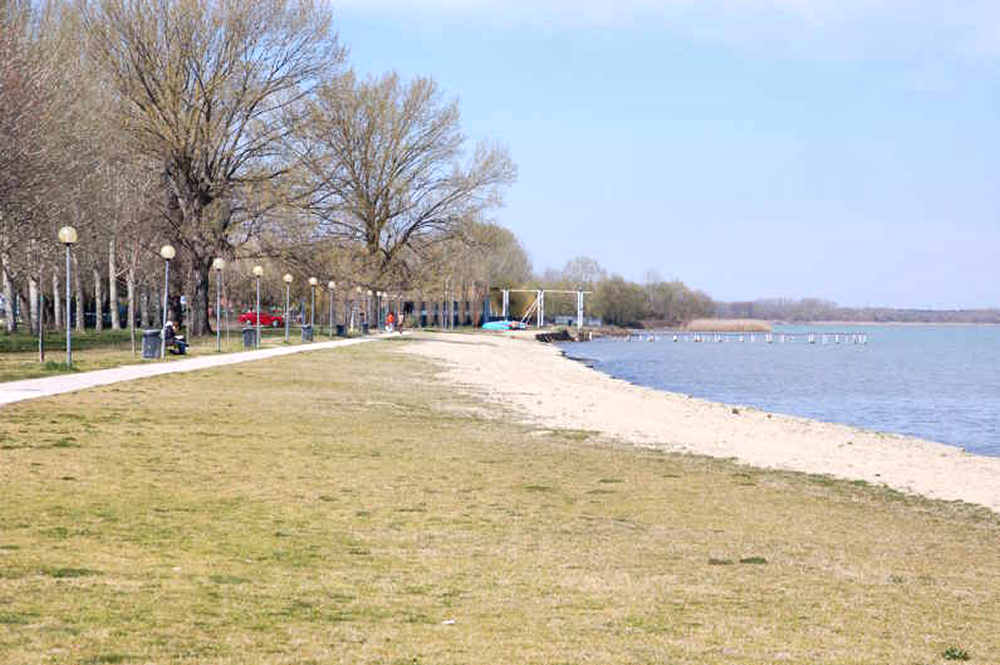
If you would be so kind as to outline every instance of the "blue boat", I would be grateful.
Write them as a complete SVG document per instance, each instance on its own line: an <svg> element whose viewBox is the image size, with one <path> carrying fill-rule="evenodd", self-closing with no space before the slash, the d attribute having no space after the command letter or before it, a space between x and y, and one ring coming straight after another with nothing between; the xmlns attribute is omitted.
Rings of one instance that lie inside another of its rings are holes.
<svg viewBox="0 0 1000 665"><path fill-rule="evenodd" d="M491 321L483 324L482 328L485 330L497 330L501 331L506 330L517 330L526 329L527 326L521 321L508 321Z"/></svg>

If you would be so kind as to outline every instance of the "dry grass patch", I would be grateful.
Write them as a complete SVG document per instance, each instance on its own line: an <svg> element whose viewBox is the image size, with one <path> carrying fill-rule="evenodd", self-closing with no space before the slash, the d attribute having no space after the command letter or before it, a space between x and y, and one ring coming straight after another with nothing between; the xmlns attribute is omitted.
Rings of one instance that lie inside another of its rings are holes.
<svg viewBox="0 0 1000 665"><path fill-rule="evenodd" d="M62 663L762 663L936 663L964 651L974 663L992 663L1000 652L999 525L995 515L963 505L932 502L819 477L758 471L727 462L607 445L582 432L542 431L475 415L472 402L432 380L435 367L376 344L269 360L197 373L162 377L7 407L0 428L0 479L5 489L0 522L0 663Z"/></svg>

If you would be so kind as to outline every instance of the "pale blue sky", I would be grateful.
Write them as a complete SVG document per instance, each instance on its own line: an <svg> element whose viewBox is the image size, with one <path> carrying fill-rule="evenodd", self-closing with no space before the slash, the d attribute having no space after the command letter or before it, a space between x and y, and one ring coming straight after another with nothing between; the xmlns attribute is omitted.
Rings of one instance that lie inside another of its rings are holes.
<svg viewBox="0 0 1000 665"><path fill-rule="evenodd" d="M609 270L638 281L651 268L665 277L677 277L721 300L815 296L846 304L944 308L1000 306L1000 3L955 0L949 4L895 0L654 0L501 2L494 0L347 0L334 4L341 38L350 50L350 63L361 72L433 75L449 95L459 97L465 130L472 139L496 139L509 146L520 176L495 218L522 238L537 270L560 266L576 255L592 256Z"/></svg>

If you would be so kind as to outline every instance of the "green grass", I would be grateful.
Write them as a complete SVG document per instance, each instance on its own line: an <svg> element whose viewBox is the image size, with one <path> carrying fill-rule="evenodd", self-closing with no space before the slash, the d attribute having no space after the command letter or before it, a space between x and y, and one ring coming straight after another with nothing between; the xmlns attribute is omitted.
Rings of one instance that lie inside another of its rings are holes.
<svg viewBox="0 0 1000 665"><path fill-rule="evenodd" d="M954 660L967 661L971 660L969 653L965 650L959 647L952 646L945 649L942 655L945 660Z"/></svg>
<svg viewBox="0 0 1000 665"><path fill-rule="evenodd" d="M87 329L82 332L73 329L73 343L75 349L84 350L125 345L129 344L130 334L128 330L114 330L108 329L101 331ZM37 337L25 331L23 327L14 333L0 332L0 353L37 353L38 343ZM45 340L48 349L65 347L65 330L46 330Z"/></svg>
<svg viewBox="0 0 1000 665"><path fill-rule="evenodd" d="M474 401L432 381L434 366L396 352L403 342L351 347L123 384L6 407L0 422L0 663L711 663L942 663L963 653L974 663L995 663L1000 649L1000 520L987 511L814 476L754 470L724 461L618 446L575 431L571 435L478 416Z"/></svg>
<svg viewBox="0 0 1000 665"><path fill-rule="evenodd" d="M38 361L37 338L21 332L11 335L0 333L0 382L37 378L73 372L88 371L146 362L164 362L160 359L144 360L141 356L141 329L136 333L136 354L132 353L130 335L128 330L106 330L99 332L89 329L83 333L73 332L73 367L66 366L65 339L64 332L46 332L46 361L42 363ZM188 356L218 354L215 335L191 338ZM222 339L222 353L244 351L239 326L231 329L228 341L224 332ZM262 348L285 345L283 328L276 329L262 328ZM291 329L289 345L302 344L299 329ZM326 341L331 338L317 327L316 341ZM168 354L166 360L171 361L185 357Z"/></svg>

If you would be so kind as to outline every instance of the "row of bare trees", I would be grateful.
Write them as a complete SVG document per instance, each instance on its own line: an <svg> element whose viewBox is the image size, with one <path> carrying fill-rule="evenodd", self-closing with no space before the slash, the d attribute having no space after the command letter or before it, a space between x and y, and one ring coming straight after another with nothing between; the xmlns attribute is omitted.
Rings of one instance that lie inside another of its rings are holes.
<svg viewBox="0 0 1000 665"><path fill-rule="evenodd" d="M249 263L266 262L282 267L267 273L271 280L288 270L380 290L441 292L445 287L485 293L493 282L520 277L504 270L531 270L517 239L487 220L517 173L504 147L486 142L470 148L461 130L458 107L427 77L403 82L395 73L362 79L347 68L327 3L317 0L79 0L0 0L0 260L9 331L17 325L14 308L26 313L33 330L44 320L61 326L61 248L55 241L57 227L76 226L81 239L74 251L75 324L81 328L90 314L99 329L108 311L111 326L152 322L156 316L163 269L156 250L167 242L178 249L170 292L188 295L193 303L189 325L193 335L209 332L212 260L226 257L230 284L246 278Z"/></svg>
<svg viewBox="0 0 1000 665"><path fill-rule="evenodd" d="M631 282L619 275L609 275L594 258L577 257L567 262L562 270L548 270L534 281L537 286L551 289L586 290L591 292L586 301L588 314L602 319L605 323L617 325L631 325L646 321L663 326L677 326L694 319L715 316L717 305L707 294L689 287L679 280L665 280L654 271L648 273L643 284ZM546 303L547 314L576 316L575 299L565 298Z"/></svg>

